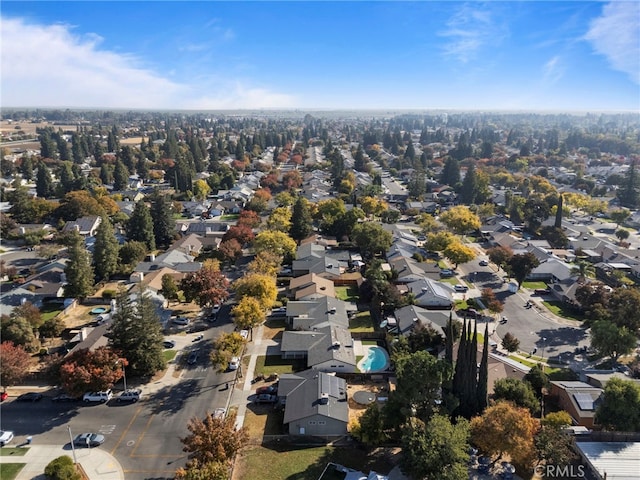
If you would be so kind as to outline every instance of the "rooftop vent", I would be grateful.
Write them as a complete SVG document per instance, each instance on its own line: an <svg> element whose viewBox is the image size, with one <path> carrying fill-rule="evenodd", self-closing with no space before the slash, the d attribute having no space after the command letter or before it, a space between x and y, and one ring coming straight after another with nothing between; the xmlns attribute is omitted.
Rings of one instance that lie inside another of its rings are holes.
<svg viewBox="0 0 640 480"><path fill-rule="evenodd" d="M334 341L333 343L333 347L335 348L339 348L341 344L339 341Z"/></svg>
<svg viewBox="0 0 640 480"><path fill-rule="evenodd" d="M320 398L319 400L320 404L328 404L329 400L329 395L326 393L321 393Z"/></svg>
<svg viewBox="0 0 640 480"><path fill-rule="evenodd" d="M330 309L329 312L329 313L334 314L336 313L337 309L334 307Z"/></svg>

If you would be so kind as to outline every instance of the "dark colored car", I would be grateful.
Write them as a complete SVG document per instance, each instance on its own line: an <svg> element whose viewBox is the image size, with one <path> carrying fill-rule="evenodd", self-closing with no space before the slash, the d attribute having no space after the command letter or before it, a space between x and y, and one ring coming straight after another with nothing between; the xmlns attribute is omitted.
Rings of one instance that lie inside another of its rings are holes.
<svg viewBox="0 0 640 480"><path fill-rule="evenodd" d="M551 290L547 288L543 289L535 289L534 292L537 295L541 295L550 294L551 292Z"/></svg>
<svg viewBox="0 0 640 480"><path fill-rule="evenodd" d="M174 340L165 340L163 343L163 347L168 349L173 348L175 347L176 343Z"/></svg>
<svg viewBox="0 0 640 480"><path fill-rule="evenodd" d="M277 401L277 397L276 395L264 394L258 394L255 400L256 403L276 403Z"/></svg>
<svg viewBox="0 0 640 480"><path fill-rule="evenodd" d="M197 363L198 359L198 353L194 351L193 353L192 351L188 358L188 362L186 362L190 365Z"/></svg>
<svg viewBox="0 0 640 480"><path fill-rule="evenodd" d="M278 389L277 385L268 385L270 386L266 386L258 387L256 390L256 394L265 394L272 395L277 393Z"/></svg>
<svg viewBox="0 0 640 480"><path fill-rule="evenodd" d="M456 310L456 314L459 316L465 317L469 319L479 319L481 316L481 314L475 310L470 308L464 308L462 309Z"/></svg>
<svg viewBox="0 0 640 480"><path fill-rule="evenodd" d="M40 393L34 392L29 392L21 395L17 397L16 401L23 402L33 402L40 401L43 397L44 396Z"/></svg>
<svg viewBox="0 0 640 480"><path fill-rule="evenodd" d="M101 445L105 440L104 436L99 434L93 433L83 433L75 437L73 441L74 446L92 448Z"/></svg>

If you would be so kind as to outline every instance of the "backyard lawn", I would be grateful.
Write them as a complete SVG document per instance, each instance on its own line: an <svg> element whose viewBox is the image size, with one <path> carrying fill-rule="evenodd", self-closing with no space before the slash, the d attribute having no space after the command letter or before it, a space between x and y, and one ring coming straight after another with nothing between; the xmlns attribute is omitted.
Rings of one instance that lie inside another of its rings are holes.
<svg viewBox="0 0 640 480"><path fill-rule="evenodd" d="M374 328L372 322L370 312L360 312L349 320L349 328L350 332L373 332Z"/></svg>
<svg viewBox="0 0 640 480"><path fill-rule="evenodd" d="M257 376L261 374L267 376L275 373L279 375L287 373L292 373L306 369L306 362L304 359L288 360L290 359L284 360L278 355L262 355L256 357L255 375Z"/></svg>
<svg viewBox="0 0 640 480"><path fill-rule="evenodd" d="M328 463L332 462L367 473L371 470L387 474L393 467L385 460L383 455L374 455L362 449L330 447L325 446L302 448L290 445L251 446L240 453L234 471L232 479L237 480L248 478L266 480L298 480L319 479ZM345 475L339 476L327 474L321 480L343 479Z"/></svg>
<svg viewBox="0 0 640 480"><path fill-rule="evenodd" d="M45 305L41 309L41 316L43 323L55 317L62 312L59 304L51 305Z"/></svg>
<svg viewBox="0 0 640 480"><path fill-rule="evenodd" d="M358 288L354 286L339 286L335 288L336 297L341 300L349 302L357 302L359 299L359 295Z"/></svg>

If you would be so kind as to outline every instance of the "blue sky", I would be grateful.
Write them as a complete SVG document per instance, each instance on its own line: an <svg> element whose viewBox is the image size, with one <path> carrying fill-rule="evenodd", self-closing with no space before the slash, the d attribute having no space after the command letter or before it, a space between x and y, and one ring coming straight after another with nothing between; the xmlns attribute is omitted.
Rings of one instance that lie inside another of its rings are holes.
<svg viewBox="0 0 640 480"><path fill-rule="evenodd" d="M3 0L1 15L1 79L0 106L211 110L220 109L292 108L307 109L439 109L468 110L640 111L640 1L587 2L573 1L514 2L400 1L355 2L185 1L35 2Z"/></svg>

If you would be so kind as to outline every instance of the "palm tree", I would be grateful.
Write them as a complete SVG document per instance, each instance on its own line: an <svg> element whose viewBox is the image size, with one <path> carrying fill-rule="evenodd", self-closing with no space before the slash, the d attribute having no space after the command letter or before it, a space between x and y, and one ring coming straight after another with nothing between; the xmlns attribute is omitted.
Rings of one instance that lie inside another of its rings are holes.
<svg viewBox="0 0 640 480"><path fill-rule="evenodd" d="M595 270L594 266L590 263L584 260L578 260L573 268L572 267L571 274L574 275L578 275L578 283L583 283L587 277L592 278L595 276Z"/></svg>

